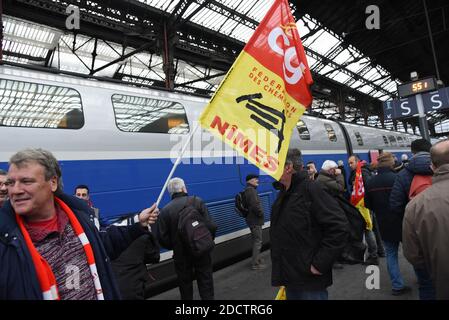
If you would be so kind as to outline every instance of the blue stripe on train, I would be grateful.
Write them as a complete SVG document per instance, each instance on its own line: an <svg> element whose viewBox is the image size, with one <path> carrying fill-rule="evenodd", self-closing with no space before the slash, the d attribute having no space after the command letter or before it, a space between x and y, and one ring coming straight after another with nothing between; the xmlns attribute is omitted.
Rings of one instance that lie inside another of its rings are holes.
<svg viewBox="0 0 449 320"><path fill-rule="evenodd" d="M139 211L143 208L150 206L157 198L168 174L172 167L172 161L168 159L135 159L131 160L92 160L60 161L63 174L64 188L66 193L73 193L75 186L79 184L87 184L91 191L91 197L94 205L100 209L100 217L104 223L109 223L118 218ZM180 164L174 175L183 178L186 182L189 193L197 195L205 200L212 216L219 226L218 235L226 234L246 228L244 220L238 217L234 210L234 195L244 188L246 174L260 171L256 167L245 161L242 165L220 164ZM270 209L276 195L272 186L273 179L269 176L261 176L261 183L257 191L262 195L262 201L265 212L265 220L268 221L270 217ZM304 155L304 162L314 161L319 171L323 162L328 159L336 161L341 160L347 163L347 153L337 154ZM208 158L205 163L217 163L221 159L221 163L229 162L237 163L228 159L218 158L212 159ZM170 200L167 191L160 204L161 208ZM7 164L1 163L0 167L7 169Z"/></svg>

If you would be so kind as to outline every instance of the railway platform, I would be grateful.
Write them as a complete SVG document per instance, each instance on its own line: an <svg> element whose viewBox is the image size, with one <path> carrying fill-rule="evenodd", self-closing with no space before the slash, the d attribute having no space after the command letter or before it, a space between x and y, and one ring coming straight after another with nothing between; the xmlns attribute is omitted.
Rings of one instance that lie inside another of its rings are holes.
<svg viewBox="0 0 449 320"><path fill-rule="evenodd" d="M391 287L386 265L386 258L379 258L379 286L374 286L373 275L373 271L367 268L367 266L359 264L353 265L344 265L343 269L333 270L333 285L328 288L329 294L329 300L418 300L418 286L414 272L412 267L403 256L401 252L399 254L399 262L405 284L411 287L412 291L400 296L393 296L391 292ZM215 299L220 300L274 300L278 289L271 286L271 261L268 249L262 253L267 268L255 271L250 269L250 258L243 260L225 268L214 272ZM151 300L180 300L178 288L175 288L149 298ZM198 300L199 297L195 281L194 286L194 299ZM376 288L368 289L366 285L367 279L370 284Z"/></svg>

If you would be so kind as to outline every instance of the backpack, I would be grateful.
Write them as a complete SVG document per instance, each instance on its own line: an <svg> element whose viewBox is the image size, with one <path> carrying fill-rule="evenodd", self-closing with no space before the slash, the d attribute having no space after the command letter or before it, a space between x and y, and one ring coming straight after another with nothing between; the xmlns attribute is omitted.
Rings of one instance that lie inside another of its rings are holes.
<svg viewBox="0 0 449 320"><path fill-rule="evenodd" d="M212 234L209 228L209 224L197 209L193 205L195 201L195 197L188 199L185 206L180 210L177 228L182 242L183 242L193 256L199 257L212 251L215 245Z"/></svg>
<svg viewBox="0 0 449 320"><path fill-rule="evenodd" d="M412 199L420 193L432 185L432 176L430 175L423 175L415 174L412 181L410 188L409 194L408 196L410 201Z"/></svg>
<svg viewBox="0 0 449 320"><path fill-rule="evenodd" d="M246 204L245 189L237 194L236 193L235 200L235 210L241 218L246 218L249 212L249 209L248 209Z"/></svg>

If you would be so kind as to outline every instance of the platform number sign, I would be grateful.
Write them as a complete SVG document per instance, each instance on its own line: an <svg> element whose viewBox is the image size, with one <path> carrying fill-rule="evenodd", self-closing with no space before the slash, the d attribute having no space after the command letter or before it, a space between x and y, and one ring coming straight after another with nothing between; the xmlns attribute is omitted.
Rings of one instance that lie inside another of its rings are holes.
<svg viewBox="0 0 449 320"><path fill-rule="evenodd" d="M412 117L417 115L418 111L417 104L415 96L410 97L397 100L391 100L383 102L384 115L384 119L388 121L389 120ZM425 93L422 96L424 107L424 112L441 111L449 108L449 87L440 89ZM420 90L420 86L417 86L416 90Z"/></svg>

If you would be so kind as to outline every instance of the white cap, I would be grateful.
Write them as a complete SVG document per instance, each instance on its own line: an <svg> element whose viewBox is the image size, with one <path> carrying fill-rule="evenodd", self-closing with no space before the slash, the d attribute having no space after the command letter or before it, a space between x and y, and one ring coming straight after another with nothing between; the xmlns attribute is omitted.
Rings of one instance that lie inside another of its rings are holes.
<svg viewBox="0 0 449 320"><path fill-rule="evenodd" d="M401 157L401 161L405 161L408 160L408 155L406 154L402 154Z"/></svg>
<svg viewBox="0 0 449 320"><path fill-rule="evenodd" d="M323 170L327 170L325 171L329 170L333 168L338 168L338 166L336 162L331 160L325 160L321 168Z"/></svg>

